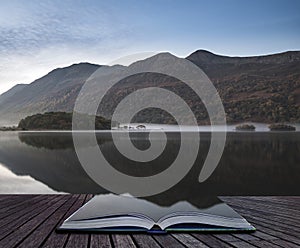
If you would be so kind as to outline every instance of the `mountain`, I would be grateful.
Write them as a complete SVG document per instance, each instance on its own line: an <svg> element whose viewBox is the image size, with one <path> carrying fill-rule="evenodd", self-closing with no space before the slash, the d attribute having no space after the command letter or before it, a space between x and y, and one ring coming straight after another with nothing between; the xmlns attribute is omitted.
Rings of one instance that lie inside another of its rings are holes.
<svg viewBox="0 0 300 248"><path fill-rule="evenodd" d="M81 63L79 64L75 64L68 67L55 69L43 77L34 81L28 85L23 85L23 88L17 91L9 97L2 98L2 94L0 98L0 115L1 117L0 124L5 125L16 124L24 117L37 113L41 113L55 111L61 111L72 112L73 106L70 102L74 102L85 80L96 70L101 66L87 63ZM13 89L3 94L6 94L13 90Z"/></svg>
<svg viewBox="0 0 300 248"><path fill-rule="evenodd" d="M0 105L3 102L7 101L5 100L11 97L16 93L20 91L25 87L28 85L24 84L18 84L16 85L4 93L0 95Z"/></svg>
<svg viewBox="0 0 300 248"><path fill-rule="evenodd" d="M243 57L231 57L216 55L207 51L199 50L186 57L191 61L197 65L207 74L214 84L218 91L223 101L227 116L229 122L251 121L264 122L300 122L300 51L292 51L276 54L263 56Z"/></svg>
<svg viewBox="0 0 300 248"><path fill-rule="evenodd" d="M281 64L295 62L300 62L300 51L291 51L280 53L269 55L256 56L244 57L234 57L218 55L208 51L204 50L197 50L186 58L200 66L218 64L247 64L251 63L262 64Z"/></svg>
<svg viewBox="0 0 300 248"><path fill-rule="evenodd" d="M186 58L201 68L208 76L214 84L222 98L227 116L227 121L232 123L245 121L270 122L300 122L300 51L294 51L264 56L242 57L232 57L217 55L204 50L197 50ZM56 69L45 76L22 88L12 89L0 96L0 125L9 124L16 124L20 119L32 114L53 111L62 111L71 112L76 98L85 80L101 66L87 63L80 63L68 67ZM109 91L99 107L105 114L107 118L111 117L112 112L116 106L125 96L138 89L151 86L156 86L171 90L182 97L189 105L196 115L199 123L208 123L208 117L205 109L197 95L177 79L159 74L149 73L143 73L123 79ZM174 123L174 119L165 112L154 109L146 109L135 116L134 121L158 123ZM97 96L101 90L101 85L96 84L86 99L87 106L92 98ZM145 63L152 61L165 54L160 54L151 58L132 64ZM123 67L111 67L112 71Z"/></svg>

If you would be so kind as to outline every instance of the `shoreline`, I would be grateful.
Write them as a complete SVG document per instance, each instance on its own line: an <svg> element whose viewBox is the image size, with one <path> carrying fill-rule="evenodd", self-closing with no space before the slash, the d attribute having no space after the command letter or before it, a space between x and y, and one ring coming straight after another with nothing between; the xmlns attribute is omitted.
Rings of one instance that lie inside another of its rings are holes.
<svg viewBox="0 0 300 248"><path fill-rule="evenodd" d="M283 125L291 126L295 127L295 130L288 130L284 129L280 130L272 130L268 127L275 124L264 123L246 122L244 123L235 124L219 125L212 126L208 125L204 125L194 126L185 125L180 128L176 125L164 124L143 124L147 127L143 129L138 129L133 127L141 123L132 123L130 124L133 128L117 128L109 129L87 130L82 130L60 129L31 129L25 130L14 126L10 127L0 127L0 132L71 132L93 132L97 133L106 132L127 132L134 133L157 132L248 132L252 133L259 132L300 132L300 123L286 124ZM242 129L236 129L238 125L243 125L246 124L252 124L255 128L254 130ZM124 126L130 126L127 124L121 124ZM274 125L279 125L279 122Z"/></svg>
<svg viewBox="0 0 300 248"><path fill-rule="evenodd" d="M163 132L161 131L148 129L148 130L143 131L135 130L137 131L116 130L98 130L94 131L86 130L78 130L74 131L70 130L25 130L5 131L1 131L0 129L0 133L22 133L26 134L35 133L70 133L70 134L74 132L79 133L94 133L98 134L103 133L101 134L110 133L130 133L143 134L151 132ZM191 131L192 130L186 131L181 131L167 130L163 130L164 133L223 133L221 132L230 133L241 133L254 134L277 133L284 133L282 134L291 133L299 133L300 131L300 130L293 131L285 130L265 131L233 130L227 130L220 131L222 130L212 131L205 130L195 131L197 130Z"/></svg>

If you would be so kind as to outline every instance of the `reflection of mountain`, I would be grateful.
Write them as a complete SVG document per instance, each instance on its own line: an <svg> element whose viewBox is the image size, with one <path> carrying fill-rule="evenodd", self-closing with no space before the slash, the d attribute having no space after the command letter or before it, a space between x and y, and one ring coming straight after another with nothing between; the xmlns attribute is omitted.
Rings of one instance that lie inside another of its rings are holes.
<svg viewBox="0 0 300 248"><path fill-rule="evenodd" d="M213 54L207 51L198 50L186 58L199 66L210 78L219 92L224 104L229 122L251 121L264 122L278 122L283 121L300 122L300 73L299 69L300 63L300 52L289 52L266 56L246 57L242 58L221 56ZM40 112L59 111L72 112L75 100L84 82L99 66L86 63L82 63L68 67L54 70L42 78L35 81L29 85L18 87L0 96L0 124L16 123L23 117ZM171 90L183 98L191 107L195 113L199 123L208 122L207 114L198 97L184 84L173 78L151 73L146 73L133 76L123 80L112 89L102 103L100 107L103 112L107 114L108 119L117 103L127 95L140 88L155 86ZM137 122L168 123L174 123L173 119L164 112L152 109L147 109L139 113L135 120ZM92 90L87 102L97 96L102 86L99 82Z"/></svg>
<svg viewBox="0 0 300 248"><path fill-rule="evenodd" d="M90 179L81 166L74 150L71 146L72 136L69 134L59 133L50 138L53 142L58 140L61 142L56 150L52 142L49 143L45 142L52 134L36 133L29 133L24 135L20 134L21 139L26 140L23 144L20 140L17 133L8 133L0 136L0 163L4 164L9 169L15 174L20 175L28 175L37 180L47 185L53 189L60 192L81 193L102 193L106 191L97 185L94 181ZM29 141L31 136L33 141ZM26 145L28 141L30 145ZM61 144L65 142L65 145Z"/></svg>
<svg viewBox="0 0 300 248"><path fill-rule="evenodd" d="M210 141L210 134L201 133L201 147L195 165L187 175L177 185L160 195L148 197L146 198L161 205L169 205L180 200L187 200L195 205L199 204L195 196L208 194L217 195L261 195L300 194L299 182L300 178L300 146L299 142L300 132L290 133L228 133L226 147L219 165L214 173L206 182L199 184L198 179L199 173L207 153ZM0 136L0 162L17 175L28 175L37 180L44 183L54 190L73 193L103 193L107 191L97 185L85 172L79 162L75 151L71 146L72 139L70 133L21 133L19 139L17 133L5 133ZM105 156L117 170L131 175L140 176L153 175L167 168L177 155L178 141L174 138L167 145L165 152L150 164L144 163L137 163L125 158L117 152L108 134L104 133L97 133L99 146ZM140 148L146 148L149 144L148 140L136 139L134 145ZM84 146L90 145L82 133ZM54 142L58 142L57 148ZM188 151L185 156L189 156ZM99 164L95 160L95 165Z"/></svg>

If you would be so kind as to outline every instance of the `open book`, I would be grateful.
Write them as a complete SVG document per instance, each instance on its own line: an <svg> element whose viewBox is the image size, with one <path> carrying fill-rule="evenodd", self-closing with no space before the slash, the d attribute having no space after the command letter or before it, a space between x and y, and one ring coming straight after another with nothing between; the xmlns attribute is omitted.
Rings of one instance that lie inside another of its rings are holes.
<svg viewBox="0 0 300 248"><path fill-rule="evenodd" d="M121 196L110 194L105 195L97 195L88 202L67 219L64 222L59 228L59 230L86 231L91 231L132 232L158 232L181 231L245 231L252 231L256 229L226 204L219 200L211 206L201 209L193 205L186 201L181 201L167 207L158 205L143 199L139 199L128 196Z"/></svg>

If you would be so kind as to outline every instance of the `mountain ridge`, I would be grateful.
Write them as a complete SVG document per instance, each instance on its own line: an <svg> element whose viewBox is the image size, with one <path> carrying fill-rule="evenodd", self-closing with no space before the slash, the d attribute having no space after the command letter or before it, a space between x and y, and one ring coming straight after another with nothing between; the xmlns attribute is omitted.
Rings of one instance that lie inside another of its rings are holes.
<svg viewBox="0 0 300 248"><path fill-rule="evenodd" d="M1 103L2 102L6 100L4 99L6 99L17 93L17 92L21 90L29 84L17 84L15 85L7 91L1 94L0 95L0 105Z"/></svg>
<svg viewBox="0 0 300 248"><path fill-rule="evenodd" d="M205 50L197 50L186 58L200 67L208 76L214 84L223 100L228 122L252 121L271 122L285 121L290 122L300 122L300 51L290 51L269 55L245 57L232 57L215 54ZM0 98L0 125L15 124L21 119L29 115L52 111L61 111L72 112L75 100L85 80L97 70L101 65L84 62L61 68L56 68L44 76L23 87L4 99L2 94ZM120 97L124 97L126 92L131 92L137 87L154 85L171 89L183 96L196 111L199 118L199 123L207 123L205 109L199 106L199 99L181 85L177 80L167 77L163 78L156 75L147 74L123 80L103 106L109 109L114 105L113 101L118 102ZM164 122L163 118L154 118L155 112L147 113L153 116L145 121ZM137 83L142 81L144 84Z"/></svg>
<svg viewBox="0 0 300 248"><path fill-rule="evenodd" d="M79 64L73 65L59 69L55 69L44 76L34 81L23 89L4 101L0 106L0 114L8 119L8 123L17 124L19 120L29 115L36 113L47 112L60 109L63 111L70 111L70 109L63 106L66 98L76 97L83 83L93 72L99 68L99 65L88 64Z"/></svg>

